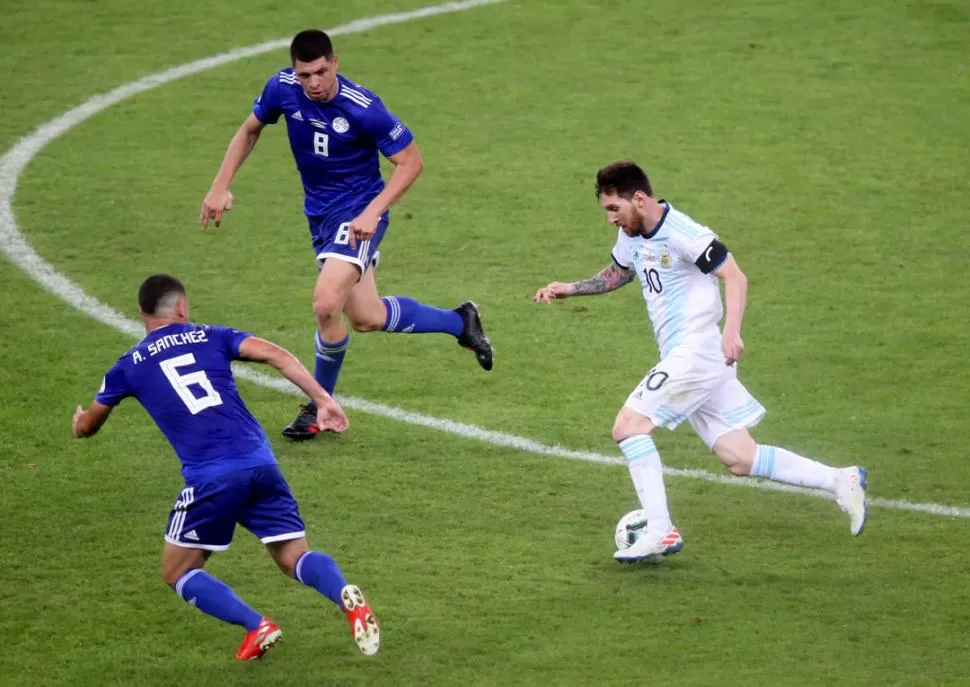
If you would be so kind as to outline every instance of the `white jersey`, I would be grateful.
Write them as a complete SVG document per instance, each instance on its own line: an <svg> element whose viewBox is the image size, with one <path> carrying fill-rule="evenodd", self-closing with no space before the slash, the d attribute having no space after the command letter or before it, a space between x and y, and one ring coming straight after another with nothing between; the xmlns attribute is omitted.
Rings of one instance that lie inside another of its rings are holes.
<svg viewBox="0 0 970 687"><path fill-rule="evenodd" d="M621 228L612 255L617 265L635 271L642 284L644 297L662 359L675 347L682 344L719 345L720 337L719 323L724 313L718 281L713 273L704 274L695 263L718 237L713 231L662 201L666 207L660 222L648 236L629 237Z"/></svg>

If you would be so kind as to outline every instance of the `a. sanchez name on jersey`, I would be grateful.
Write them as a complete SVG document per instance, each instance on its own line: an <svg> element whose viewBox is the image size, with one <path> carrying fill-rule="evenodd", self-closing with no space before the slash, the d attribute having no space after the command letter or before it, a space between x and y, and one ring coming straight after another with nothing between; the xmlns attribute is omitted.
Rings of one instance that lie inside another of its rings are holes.
<svg viewBox="0 0 970 687"><path fill-rule="evenodd" d="M621 228L612 253L613 260L621 267L635 271L641 283L649 315L662 358L678 345L695 343L720 337L719 323L723 314L720 290L714 271L727 259L728 251L712 230L673 208L667 201L659 201L665 205L664 215L651 232L644 236L629 237Z"/></svg>
<svg viewBox="0 0 970 687"><path fill-rule="evenodd" d="M380 172L379 153L388 158L401 151L413 141L413 135L403 122L389 112L378 96L339 74L336 96L328 102L317 102L307 97L292 68L286 68L271 77L253 106L253 114L264 124L275 124L281 116L285 117L290 145L302 180L305 193L305 213L311 217L325 217L341 213L352 215L362 210L385 187Z"/></svg>
<svg viewBox="0 0 970 687"><path fill-rule="evenodd" d="M139 401L171 444L182 464L182 473L186 481L205 479L227 472L276 463L265 432L245 406L236 388L231 369L231 361L239 359L239 346L250 334L229 328L186 323L173 323L154 330L121 357L107 373L96 401L113 407L131 395Z"/></svg>

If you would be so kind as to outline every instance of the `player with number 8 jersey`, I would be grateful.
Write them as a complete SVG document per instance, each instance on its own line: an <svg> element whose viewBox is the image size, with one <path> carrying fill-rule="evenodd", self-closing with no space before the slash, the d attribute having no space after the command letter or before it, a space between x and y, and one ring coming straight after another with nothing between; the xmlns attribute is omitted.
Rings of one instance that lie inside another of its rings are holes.
<svg viewBox="0 0 970 687"><path fill-rule="evenodd" d="M320 30L307 30L295 35L290 47L291 66L272 74L231 143L199 213L203 228L213 219L217 227L234 202L228 186L266 127L285 120L290 147L304 187L304 205L315 259L319 269L313 296L313 310L317 320L315 378L329 393L333 393L350 341L345 318L356 332L380 331L407 334L446 333L456 338L458 345L473 351L481 368L491 370L494 358L490 342L482 328L477 304L468 300L453 309L441 309L405 296L379 297L375 275L380 255L378 248L389 225L389 211L423 171L423 161L411 130L386 107L378 95L338 73L340 62L328 35ZM293 440L312 439L316 434L312 399L282 433ZM380 168L381 155L395 167L385 183Z"/></svg>

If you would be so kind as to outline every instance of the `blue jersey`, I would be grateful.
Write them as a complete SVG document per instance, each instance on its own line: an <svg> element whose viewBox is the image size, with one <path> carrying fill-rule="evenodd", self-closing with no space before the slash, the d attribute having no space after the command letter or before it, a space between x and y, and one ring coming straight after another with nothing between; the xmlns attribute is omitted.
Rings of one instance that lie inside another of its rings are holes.
<svg viewBox="0 0 970 687"><path fill-rule="evenodd" d="M229 328L185 323L173 323L154 330L121 357L107 373L96 399L101 404L115 406L126 397L133 396L139 401L171 444L182 464L182 473L187 482L209 478L227 472L277 463L264 431L243 403L232 376L231 361L239 358L239 346L250 334Z"/></svg>
<svg viewBox="0 0 970 687"><path fill-rule="evenodd" d="M365 208L385 187L380 172L380 154L389 157L401 151L413 141L413 134L398 118L391 114L376 95L339 74L336 96L328 102L316 102L307 96L292 69L287 68L272 76L253 105L253 113L262 123L273 124L285 116L290 145L303 183L305 194L305 212L308 217L331 218L337 215L353 217Z"/></svg>

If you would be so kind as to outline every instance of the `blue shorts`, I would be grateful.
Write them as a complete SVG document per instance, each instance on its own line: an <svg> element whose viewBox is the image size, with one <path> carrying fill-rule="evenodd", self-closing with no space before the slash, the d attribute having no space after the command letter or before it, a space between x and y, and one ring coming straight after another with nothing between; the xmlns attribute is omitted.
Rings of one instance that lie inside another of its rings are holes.
<svg viewBox="0 0 970 687"><path fill-rule="evenodd" d="M312 242L316 260L320 263L329 258L339 259L356 265L362 273L372 265L376 265L379 258L378 246L389 224L389 213L384 213L381 217L374 235L369 240L357 242L356 249L350 246L350 223L357 215L348 216L338 215L332 218L308 217Z"/></svg>
<svg viewBox="0 0 970 687"><path fill-rule="evenodd" d="M255 467L222 474L209 481L201 480L186 484L175 503L169 518L165 538L166 542L182 547L218 551L228 549L237 523L249 530L265 544L299 538L305 536L305 527L296 502L278 466L274 464Z"/></svg>

